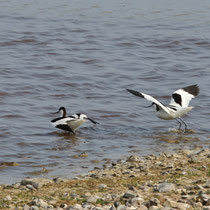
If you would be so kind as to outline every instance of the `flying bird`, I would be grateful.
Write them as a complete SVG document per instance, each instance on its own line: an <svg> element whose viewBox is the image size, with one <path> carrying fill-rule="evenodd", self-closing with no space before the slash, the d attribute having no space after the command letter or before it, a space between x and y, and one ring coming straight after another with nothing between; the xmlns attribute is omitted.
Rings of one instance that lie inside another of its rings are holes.
<svg viewBox="0 0 210 210"><path fill-rule="evenodd" d="M99 124L97 122L87 117L87 115L80 113L74 114L70 116L66 116L66 111L65 107L60 107L58 111L53 114L59 113L62 115L58 118L52 120L51 123L53 126L62 130L68 131L72 133L75 133L75 130L81 125L85 122L89 120L90 121L95 124Z"/></svg>
<svg viewBox="0 0 210 210"><path fill-rule="evenodd" d="M184 132L186 132L187 128L186 124L181 117L189 112L194 107L190 106L188 106L191 99L195 98L199 93L199 87L196 83L196 85L193 85L178 89L172 95L171 100L168 106L166 106L161 103L156 99L151 96L144 93L133 90L127 89L127 91L128 91L134 95L145 99L152 102L152 103L149 107L153 106L155 109L155 113L158 118L166 120L171 120L176 119L179 123L179 130L181 129L182 123L184 124L185 128L184 127Z"/></svg>

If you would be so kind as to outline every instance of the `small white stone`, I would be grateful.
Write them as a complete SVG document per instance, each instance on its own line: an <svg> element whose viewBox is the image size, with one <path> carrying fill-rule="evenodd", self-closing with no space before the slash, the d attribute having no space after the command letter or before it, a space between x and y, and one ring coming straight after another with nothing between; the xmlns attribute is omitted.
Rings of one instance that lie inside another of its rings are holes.
<svg viewBox="0 0 210 210"><path fill-rule="evenodd" d="M158 187L158 192L161 192L162 193L174 191L176 189L174 184L170 183L168 183L164 182L166 183L161 183Z"/></svg>
<svg viewBox="0 0 210 210"><path fill-rule="evenodd" d="M88 203L96 203L97 199L95 196L90 196L87 200Z"/></svg>
<svg viewBox="0 0 210 210"><path fill-rule="evenodd" d="M141 205L144 201L144 199L140 197L134 197L136 198L132 198L131 201L131 205L135 207L137 207L141 206Z"/></svg>
<svg viewBox="0 0 210 210"><path fill-rule="evenodd" d="M12 200L11 196L7 195L9 196L7 196L2 200L7 201L11 201Z"/></svg>
<svg viewBox="0 0 210 210"><path fill-rule="evenodd" d="M30 210L30 208L26 203L23 207L23 210Z"/></svg>
<svg viewBox="0 0 210 210"><path fill-rule="evenodd" d="M98 189L103 190L101 189L107 188L107 185L103 184L99 184L98 187Z"/></svg>
<svg viewBox="0 0 210 210"><path fill-rule="evenodd" d="M79 204L75 204L73 207L76 209L82 209L82 206Z"/></svg>
<svg viewBox="0 0 210 210"><path fill-rule="evenodd" d="M31 210L39 210L39 207L35 206L31 206L30 209Z"/></svg>
<svg viewBox="0 0 210 210"><path fill-rule="evenodd" d="M36 199L38 198L35 199L31 202L32 204L33 205L44 208L47 208L48 204L44 201L41 199Z"/></svg>

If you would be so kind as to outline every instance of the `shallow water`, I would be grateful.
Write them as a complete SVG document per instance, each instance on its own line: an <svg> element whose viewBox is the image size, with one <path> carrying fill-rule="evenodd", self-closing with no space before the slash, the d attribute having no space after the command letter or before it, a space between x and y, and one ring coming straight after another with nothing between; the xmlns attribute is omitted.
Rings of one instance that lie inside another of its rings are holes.
<svg viewBox="0 0 210 210"><path fill-rule="evenodd" d="M56 176L73 177L105 163L108 159L115 160L134 154L142 155L154 153L175 151L182 148L201 147L209 147L210 131L209 120L210 94L209 90L210 70L210 12L210 1L199 2L195 1L158 1L129 1L121 0L116 2L110 1L64 1L31 1L21 0L19 1L0 1L0 8L0 68L1 72L0 83L0 115L1 119L0 130L0 162L16 162L20 166L0 166L0 183L12 183L28 176L37 176L52 177ZM127 93L126 88L138 90L152 95L165 104L169 103L171 93L177 89L192 84L198 84L201 90L199 96L190 103L195 107L184 119L192 131L186 134L173 132L173 128L179 127L176 121L165 121L154 116L153 108L143 108L151 103ZM58 116L50 113L57 111L60 106L65 106L69 114L83 112L101 124L96 126L88 122L78 130L75 136L55 129L50 125L50 121ZM80 157L81 152L86 152L89 157Z"/></svg>

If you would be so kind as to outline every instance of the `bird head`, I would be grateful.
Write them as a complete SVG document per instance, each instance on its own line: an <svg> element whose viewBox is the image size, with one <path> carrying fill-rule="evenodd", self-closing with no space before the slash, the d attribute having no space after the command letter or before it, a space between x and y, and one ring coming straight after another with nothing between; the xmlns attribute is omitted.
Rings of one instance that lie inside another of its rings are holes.
<svg viewBox="0 0 210 210"><path fill-rule="evenodd" d="M58 111L52 114L55 114L60 113L61 115L61 117L65 117L66 115L66 111L65 107L60 107Z"/></svg>
<svg viewBox="0 0 210 210"><path fill-rule="evenodd" d="M80 114L79 117L79 119L81 119L85 121L89 120L90 121L95 124L99 124L97 122L88 117L86 117L88 116L84 114Z"/></svg>

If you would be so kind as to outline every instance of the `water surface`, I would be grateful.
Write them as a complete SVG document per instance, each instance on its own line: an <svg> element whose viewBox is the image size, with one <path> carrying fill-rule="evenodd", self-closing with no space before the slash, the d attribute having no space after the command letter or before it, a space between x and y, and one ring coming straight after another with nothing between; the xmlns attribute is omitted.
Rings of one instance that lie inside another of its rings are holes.
<svg viewBox="0 0 210 210"><path fill-rule="evenodd" d="M0 166L0 183L12 183L28 176L61 177L73 177L81 173L85 173L92 168L102 166L108 159L115 160L134 154L143 155L164 152L172 152L182 148L209 147L209 120L210 94L209 90L210 70L210 10L210 1L182 1L129 1L121 0L116 2L110 1L70 1L31 1L22 0L18 1L0 1L0 69L1 73L0 82L0 162L16 162L20 166ZM127 92L126 88L142 91L155 97L165 104L169 103L172 92L180 88L193 84L198 84L201 90L199 96L190 103L195 107L184 119L193 132L185 134L169 132L178 126L177 122L160 120L155 116L152 108L144 108L149 102L131 95ZM69 114L83 112L101 124L97 126L87 123L79 129L75 136L55 129L50 124L51 119L58 117L50 113L57 111L60 106L65 106ZM79 157L82 152L87 152L88 157Z"/></svg>

